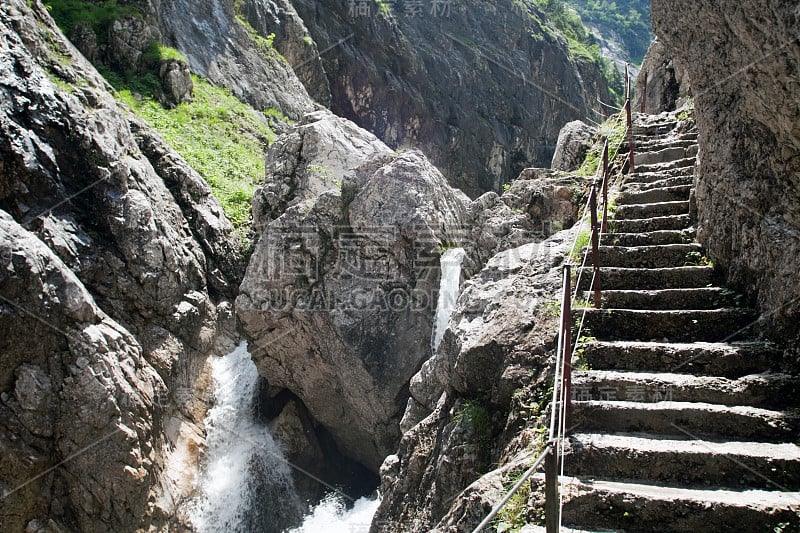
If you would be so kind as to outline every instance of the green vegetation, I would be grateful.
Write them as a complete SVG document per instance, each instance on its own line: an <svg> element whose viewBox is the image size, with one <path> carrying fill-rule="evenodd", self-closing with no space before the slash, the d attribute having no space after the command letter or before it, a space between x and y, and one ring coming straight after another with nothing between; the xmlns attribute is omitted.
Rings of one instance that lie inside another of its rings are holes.
<svg viewBox="0 0 800 533"><path fill-rule="evenodd" d="M578 170L577 173L582 176L592 176L596 175L602 159L604 139L608 139L609 145L609 161L612 161L619 152L620 147L625 139L627 131L623 113L612 116L598 127L597 137L602 141L597 143L588 151L584 162Z"/></svg>
<svg viewBox="0 0 800 533"><path fill-rule="evenodd" d="M577 235L574 248L570 256L570 260L574 263L579 265L582 264L583 258L583 249L590 245L592 231L588 227L581 230L579 234Z"/></svg>
<svg viewBox="0 0 800 533"><path fill-rule="evenodd" d="M145 63L152 66L160 66L161 62L172 60L179 61L188 64L188 60L182 53L175 49L164 45L154 40L148 47L143 56Z"/></svg>
<svg viewBox="0 0 800 533"><path fill-rule="evenodd" d="M518 531L528 523L528 502L531 496L531 486L530 479L527 479L517 492L513 495L500 512L494 524L496 533L508 533ZM538 512L534 521L540 524L544 524L544 518L543 509L531 509ZM519 480L520 474L508 484L507 491Z"/></svg>
<svg viewBox="0 0 800 533"><path fill-rule="evenodd" d="M604 34L615 34L619 36L632 63L641 64L643 57L653 38L650 19L649 0L565 0L574 8L585 22L597 27Z"/></svg>
<svg viewBox="0 0 800 533"><path fill-rule="evenodd" d="M119 5L117 0L109 0L93 2L86 0L45 0L44 4L64 33L69 36L78 24L86 24L92 28L97 37L99 44L108 44L108 31L113 21L126 16L142 17L141 12L137 7L129 5Z"/></svg>
<svg viewBox="0 0 800 533"><path fill-rule="evenodd" d="M229 90L216 87L195 75L193 102L183 103L172 109L165 109L154 96L153 87L142 81L135 83L123 77L111 75L109 81L117 88L119 98L131 107L134 112L150 124L210 185L213 193L220 202L226 215L230 219L243 241L250 226L250 204L257 184L264 174L264 151L274 138L274 133L258 119L254 110L234 97Z"/></svg>
<svg viewBox="0 0 800 533"><path fill-rule="evenodd" d="M477 400L468 400L463 403L461 408L456 414L453 419L456 424L463 425L471 430L481 444L487 447L490 443L491 435L491 430L488 412L484 406Z"/></svg>

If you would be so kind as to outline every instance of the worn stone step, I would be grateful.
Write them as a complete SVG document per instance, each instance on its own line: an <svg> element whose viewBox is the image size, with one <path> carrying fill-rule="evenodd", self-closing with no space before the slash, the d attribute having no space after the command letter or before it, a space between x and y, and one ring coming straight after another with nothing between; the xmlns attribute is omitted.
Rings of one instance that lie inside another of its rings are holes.
<svg viewBox="0 0 800 533"><path fill-rule="evenodd" d="M674 144L671 144L658 150L654 150L650 146L646 151L643 147L639 147L639 154L635 153L635 160L637 165L645 165L666 163L684 159L695 158L698 153L698 149L697 145L686 147ZM636 146L634 143L634 148L636 151Z"/></svg>
<svg viewBox="0 0 800 533"><path fill-rule="evenodd" d="M687 158L675 160L663 163L641 164L641 165L634 159L636 164L635 168L635 172L638 173L660 172L672 170L692 168L696 165L696 157L689 157Z"/></svg>
<svg viewBox="0 0 800 533"><path fill-rule="evenodd" d="M601 266L631 268L662 268L674 266L683 266L694 261L695 256L689 254L697 254L697 258L701 256L703 249L699 243L690 243L686 244L667 244L663 245L630 247L620 246L599 246L599 261ZM593 264L590 252L588 264Z"/></svg>
<svg viewBox="0 0 800 533"><path fill-rule="evenodd" d="M659 169L655 171L651 171L637 168L635 173L631 175L626 175L624 183L649 183L670 178L681 177L693 177L695 168L691 165L686 167L665 169Z"/></svg>
<svg viewBox="0 0 800 533"><path fill-rule="evenodd" d="M674 131L677 126L677 121L669 120L670 121L646 124L633 124L633 135L650 137L667 134Z"/></svg>
<svg viewBox="0 0 800 533"><path fill-rule="evenodd" d="M782 351L772 344L765 342L704 343L672 343L617 341L601 341L593 340L582 344L583 357L590 368L601 370L610 370L652 372L665 372L715 376L736 377L763 372L778 367L782 359Z"/></svg>
<svg viewBox="0 0 800 533"><path fill-rule="evenodd" d="M704 342L715 342L726 341L749 332L746 327L754 321L756 315L752 310L731 308L708 310L669 310L591 309L580 311L583 317L583 327L591 331L592 336L605 340L631 340L654 341L685 342L699 341Z"/></svg>
<svg viewBox="0 0 800 533"><path fill-rule="evenodd" d="M592 476L609 479L619 479L669 483L686 487L721 486L789 491L800 489L800 447L792 443L737 442L696 439L656 437L644 434L577 433L570 436L566 448L565 473L572 476Z"/></svg>
<svg viewBox="0 0 800 533"><path fill-rule="evenodd" d="M621 187L621 192L637 192L652 189L680 186L692 186L694 181L694 174L682 175L669 177L663 177L658 173L658 179L651 181L636 181L636 175L634 175L630 181L625 181Z"/></svg>
<svg viewBox="0 0 800 533"><path fill-rule="evenodd" d="M733 490L722 488L699 489L639 483L585 479L567 478L562 522L570 527L574 525L591 529L610 529L617 532L699 533L764 532L782 531L781 524L798 524L800 493L762 490ZM785 528L786 533L794 530Z"/></svg>
<svg viewBox="0 0 800 533"><path fill-rule="evenodd" d="M617 209L614 215L615 220L641 219L648 218L688 214L690 209L689 201L673 201L668 202L641 204L632 204L620 205Z"/></svg>
<svg viewBox="0 0 800 533"><path fill-rule="evenodd" d="M714 309L722 307L734 307L737 303L737 294L721 287L703 287L697 288L654 290L607 290L602 292L602 304L604 308L615 309L639 309L662 310L693 309ZM601 274L601 287L602 285L602 272Z"/></svg>
<svg viewBox="0 0 800 533"><path fill-rule="evenodd" d="M665 138L655 138L643 136L634 136L635 148L639 153L655 152L672 147L693 148L698 147L697 139L697 135L692 133L687 133L678 135L672 135Z"/></svg>
<svg viewBox="0 0 800 533"><path fill-rule="evenodd" d="M579 432L645 432L659 435L698 438L721 438L735 440L754 440L768 442L793 442L797 437L797 413L790 411L777 411L747 406L727 406L715 404L666 401L647 403L620 401L592 400L572 402L569 424Z"/></svg>
<svg viewBox="0 0 800 533"><path fill-rule="evenodd" d="M692 221L689 214L677 215L636 219L615 219L611 221L610 226L617 233L633 233L650 232L664 230L680 230L692 227Z"/></svg>
<svg viewBox="0 0 800 533"><path fill-rule="evenodd" d="M635 191L629 188L621 193L618 197L616 201L618 205L637 204L646 204L679 201L688 201L692 189L692 185L682 185L673 187L653 188Z"/></svg>
<svg viewBox="0 0 800 533"><path fill-rule="evenodd" d="M614 246L647 246L671 244L684 244L693 242L696 236L696 231L693 229L685 229L683 230L660 230L649 232L627 233L621 233L617 232L604 235L603 236L600 244Z"/></svg>
<svg viewBox="0 0 800 533"><path fill-rule="evenodd" d="M574 401L601 400L613 400L648 403L663 401L706 403L731 406L740 405L774 409L798 405L798 393L800 389L800 379L783 373L771 373L751 374L736 378L671 373L625 372L610 370L590 370L573 372L572 395Z"/></svg>
<svg viewBox="0 0 800 533"><path fill-rule="evenodd" d="M705 287L713 285L714 275L714 269L710 266L685 266L683 267L659 268L631 268L601 267L602 283L600 287L604 290L650 290ZM577 269L581 276L580 290L589 290L592 271L591 266L584 269Z"/></svg>

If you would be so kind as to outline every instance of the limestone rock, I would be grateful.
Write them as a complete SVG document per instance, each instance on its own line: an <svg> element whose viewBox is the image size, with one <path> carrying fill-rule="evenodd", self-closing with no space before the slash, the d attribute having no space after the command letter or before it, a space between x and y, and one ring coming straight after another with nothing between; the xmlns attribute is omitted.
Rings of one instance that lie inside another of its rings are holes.
<svg viewBox="0 0 800 533"><path fill-rule="evenodd" d="M174 105L191 100L193 88L193 84L190 72L187 64L182 61L171 59L161 63L159 74L165 101L170 105Z"/></svg>
<svg viewBox="0 0 800 533"><path fill-rule="evenodd" d="M582 164L591 145L596 129L580 120L576 120L568 123L562 128L559 134L554 155L550 167L555 170L568 171L577 170Z"/></svg>
<svg viewBox="0 0 800 533"><path fill-rule="evenodd" d="M696 199L699 218L698 239L727 276L733 286L748 293L764 315L766 327L782 341L798 337L800 274L795 263L800 251L800 206L796 200L800 194L800 89L796 77L800 64L800 51L796 38L800 31L800 15L797 4L792 2L769 3L761 0L725 1L713 6L684 1L671 2L659 0L652 2L652 16L656 33L674 59L688 71L694 96L700 148L699 167L696 173Z"/></svg>
<svg viewBox="0 0 800 533"><path fill-rule="evenodd" d="M638 111L642 110L642 100L646 89L646 104L643 112L650 114L657 114L667 111L673 111L681 107L691 95L691 85L687 70L672 59L666 47L660 40L656 39L652 43L645 56L639 76L637 77L632 105L633 110Z"/></svg>
<svg viewBox="0 0 800 533"><path fill-rule="evenodd" d="M162 40L159 29L149 23L145 18L136 16L124 16L112 22L109 31L109 60L122 71L131 69L137 70L142 67L143 54L152 43Z"/></svg>
<svg viewBox="0 0 800 533"><path fill-rule="evenodd" d="M302 400L313 417L331 432L341 451L376 472L383 458L396 447L407 382L428 355L438 276L439 247L454 240L466 217L467 197L449 187L441 174L416 150L395 155L372 135L326 113L314 115L278 142L270 157L270 182L259 192L255 204L261 235L235 303L259 370L274 386L288 388Z"/></svg>

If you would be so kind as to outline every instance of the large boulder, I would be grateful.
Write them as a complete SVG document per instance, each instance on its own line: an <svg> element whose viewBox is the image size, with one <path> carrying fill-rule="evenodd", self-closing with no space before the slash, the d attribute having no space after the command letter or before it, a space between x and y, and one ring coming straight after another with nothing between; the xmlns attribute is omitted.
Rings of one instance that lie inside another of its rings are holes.
<svg viewBox="0 0 800 533"><path fill-rule="evenodd" d="M797 201L800 184L800 87L796 79L800 67L800 47L796 41L800 30L800 8L796 2L768 2L764 0L724 1L712 5L684 0L653 0L652 11L655 31L675 61L688 71L692 83L701 150L696 178L696 199L699 217L698 238L734 286L748 293L764 314L766 324L778 338L797 338L800 315L800 271L796 266L800 254L800 205Z"/></svg>
<svg viewBox="0 0 800 533"><path fill-rule="evenodd" d="M313 417L329 430L343 452L376 472L385 456L394 450L400 435L399 427L408 381L428 356L438 280L440 249L454 242L465 219L468 198L448 186L443 176L417 151L395 154L371 134L327 113L316 113L271 148L268 160L269 176L255 203L261 234L235 304L258 368L276 390L286 387L301 399Z"/></svg>
<svg viewBox="0 0 800 533"><path fill-rule="evenodd" d="M554 155L550 167L555 170L568 171L572 171L576 170L581 166L585 159L587 152L591 148L596 129L582 121L577 120L568 123L562 128L559 134Z"/></svg>

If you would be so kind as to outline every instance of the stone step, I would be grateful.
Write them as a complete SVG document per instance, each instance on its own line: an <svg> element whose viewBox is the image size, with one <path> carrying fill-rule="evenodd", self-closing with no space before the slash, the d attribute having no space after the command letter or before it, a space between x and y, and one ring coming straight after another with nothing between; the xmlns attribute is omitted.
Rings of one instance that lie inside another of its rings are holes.
<svg viewBox="0 0 800 533"><path fill-rule="evenodd" d="M685 167L668 169L662 169L655 171L644 171L637 168L635 173L632 175L626 175L625 183L649 183L670 178L681 177L694 177L694 165Z"/></svg>
<svg viewBox="0 0 800 533"><path fill-rule="evenodd" d="M645 124L640 124L634 123L632 128L635 136L645 136L650 137L672 133L677 126L677 121L668 120L670 121Z"/></svg>
<svg viewBox="0 0 800 533"><path fill-rule="evenodd" d="M638 192L651 189L655 189L668 187L685 186L692 186L694 181L694 174L683 175L661 178L662 174L658 174L659 179L652 181L635 181L637 177L635 174L630 181L625 181L621 187L621 192Z"/></svg>
<svg viewBox="0 0 800 533"><path fill-rule="evenodd" d="M797 524L798 504L800 493L762 490L697 489L628 482L567 478L566 483L563 522L570 527L579 526L595 530L610 529L617 532L697 533L765 532L782 531L781 524ZM783 529L787 533L792 529Z"/></svg>
<svg viewBox="0 0 800 533"><path fill-rule="evenodd" d="M756 374L779 366L783 356L781 350L769 343L760 342L708 343L672 343L617 341L601 341L593 340L582 344L583 357L590 368L601 370L610 370L652 372L665 372L728 377L732 378L752 374Z"/></svg>
<svg viewBox="0 0 800 533"><path fill-rule="evenodd" d="M643 136L634 136L635 150L640 153L654 152L673 147L680 147L685 149L698 147L697 138L697 134L687 133L685 134L675 135L664 138L655 138Z"/></svg>
<svg viewBox="0 0 800 533"><path fill-rule="evenodd" d="M681 185L679 186L656 188L651 188L644 190L635 190L629 187L620 194L616 201L618 205L639 204L647 204L680 201L688 201L693 187L692 185Z"/></svg>
<svg viewBox="0 0 800 533"><path fill-rule="evenodd" d="M706 403L731 406L740 405L774 409L797 405L797 394L800 390L800 379L786 374L776 373L751 374L737 378L729 378L714 376L696 376L688 374L633 372L623 372L610 370L573 371L572 396L574 401L601 400L615 400L648 403L663 401Z"/></svg>
<svg viewBox="0 0 800 533"><path fill-rule="evenodd" d="M653 437L645 434L577 433L569 437L564 461L566 474L572 476L590 476L609 479L639 480L647 482L671 483L685 487L723 486L732 488L743 487L787 491L800 489L800 446L790 443L736 442Z"/></svg>
<svg viewBox="0 0 800 533"><path fill-rule="evenodd" d="M688 213L679 215L655 217L640 219L613 219L611 226L615 232L622 233L639 233L666 230L683 230L692 226L692 222Z"/></svg>
<svg viewBox="0 0 800 533"><path fill-rule="evenodd" d="M583 315L583 327L591 332L592 336L605 340L631 340L677 342L724 342L749 332L747 326L753 323L756 316L754 312L750 310L731 308L708 310L668 310L592 309L574 311Z"/></svg>
<svg viewBox="0 0 800 533"><path fill-rule="evenodd" d="M617 209L614 215L614 220L621 220L640 219L688 214L690 209L689 201L673 201L668 202L641 204L632 204L620 205Z"/></svg>
<svg viewBox="0 0 800 533"><path fill-rule="evenodd" d="M666 163L683 159L696 158L698 151L698 146L694 145L687 147L671 144L669 146L656 150L650 148L646 150L639 146L636 154L637 148L634 143L635 155L635 161L637 165L646 165Z"/></svg>
<svg viewBox="0 0 800 533"><path fill-rule="evenodd" d="M597 400L572 402L569 425L579 432L643 432L665 436L677 436L681 438L720 438L728 440L754 440L766 442L792 442L796 439L798 426L797 413L790 411L777 411L747 406L726 406L717 404L662 401L655 403Z"/></svg>
<svg viewBox="0 0 800 533"><path fill-rule="evenodd" d="M613 246L624 246L628 247L637 246L648 246L672 244L684 244L693 242L696 236L696 232L693 228L683 230L659 230L650 232L622 233L617 232L608 234L602 236L601 244Z"/></svg>
<svg viewBox="0 0 800 533"><path fill-rule="evenodd" d="M600 266L630 268L662 268L674 266L682 266L693 261L693 256L688 254L702 254L703 248L699 243L691 243L687 244L667 244L663 245L630 247L620 246L599 246L599 261ZM588 256L588 264L593 264L591 252Z"/></svg>
<svg viewBox="0 0 800 533"><path fill-rule="evenodd" d="M696 165L696 157L689 157L687 158L675 160L663 163L641 164L641 165L634 159L636 164L635 169L635 173L640 173L660 172L672 170L692 168Z"/></svg>
<svg viewBox="0 0 800 533"><path fill-rule="evenodd" d="M653 310L700 309L713 309L723 307L735 307L737 302L736 294L726 289L718 287L704 287L698 288L654 290L607 290L602 292L602 304L604 308L613 309L648 309ZM601 273L601 288L602 286L602 271Z"/></svg>
<svg viewBox="0 0 800 533"><path fill-rule="evenodd" d="M686 266L684 267L660 268L627 268L601 267L602 290L651 290L707 287L713 285L714 273L713 266ZM577 271L582 272L580 290L589 290L592 271L591 266Z"/></svg>

